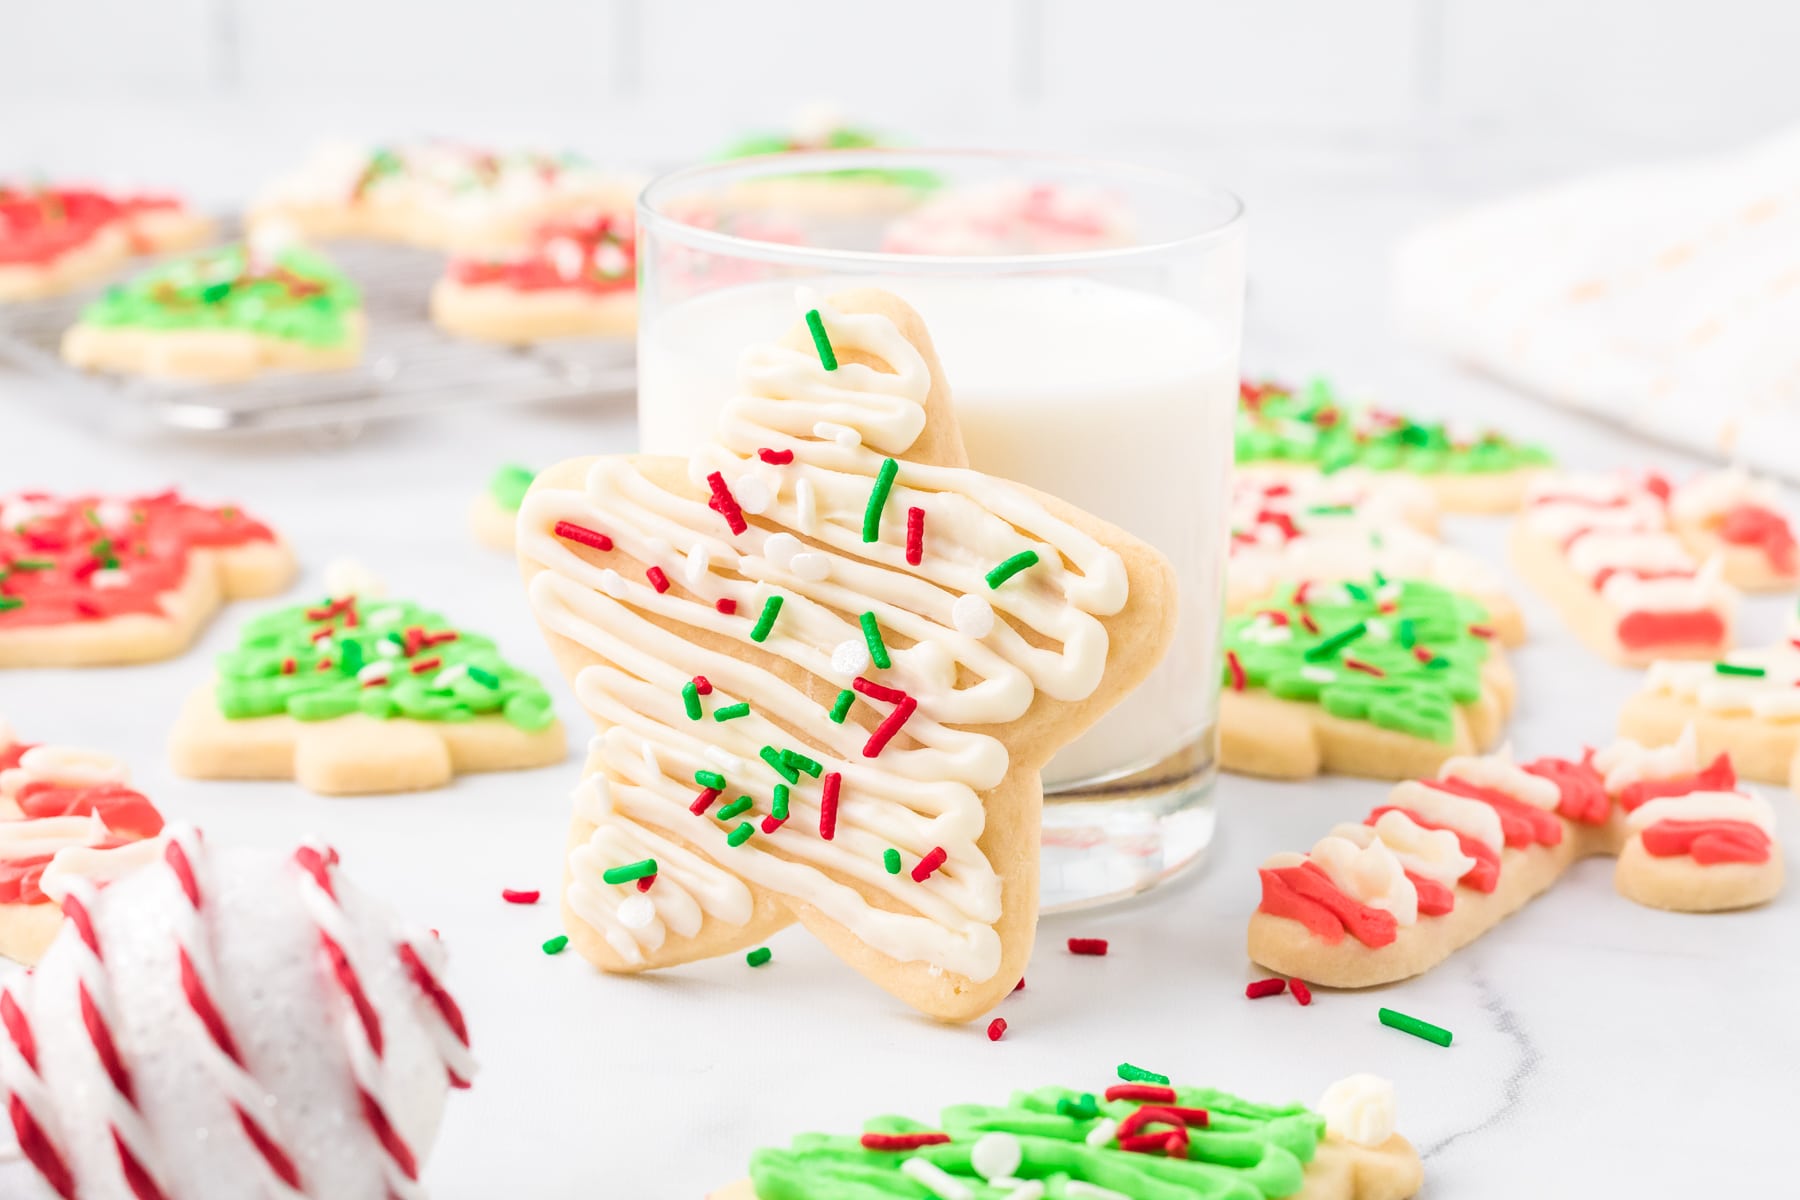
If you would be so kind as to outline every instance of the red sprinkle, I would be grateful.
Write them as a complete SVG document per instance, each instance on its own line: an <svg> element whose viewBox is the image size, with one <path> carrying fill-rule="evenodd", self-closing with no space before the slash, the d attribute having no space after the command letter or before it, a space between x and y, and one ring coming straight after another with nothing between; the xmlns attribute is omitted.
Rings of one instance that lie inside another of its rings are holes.
<svg viewBox="0 0 1800 1200"><path fill-rule="evenodd" d="M537 890L526 890L503 889L502 898L508 903L522 905L529 905L538 903L541 897L541 892Z"/></svg>
<svg viewBox="0 0 1800 1200"><path fill-rule="evenodd" d="M742 534L748 527L738 503L730 491L721 473L716 471L708 475L707 480L712 492L712 498L708 505L723 516L733 534Z"/></svg>
<svg viewBox="0 0 1800 1200"><path fill-rule="evenodd" d="M652 888L656 881L657 876L654 874L640 877L636 882L639 893L646 893Z"/></svg>
<svg viewBox="0 0 1800 1200"><path fill-rule="evenodd" d="M926 1146L951 1142L950 1134L940 1132L916 1132L903 1134L865 1133L861 1135L860 1143L865 1150L901 1151L917 1149Z"/></svg>
<svg viewBox="0 0 1800 1200"><path fill-rule="evenodd" d="M1480 624L1471 624L1468 628L1468 633L1476 637L1484 639L1492 639L1495 635L1495 631L1491 626Z"/></svg>
<svg viewBox="0 0 1800 1200"><path fill-rule="evenodd" d="M1084 956L1107 956L1109 948L1108 939L1096 938L1072 937L1067 940L1068 951L1072 954Z"/></svg>
<svg viewBox="0 0 1800 1200"><path fill-rule="evenodd" d="M1247 684L1247 677L1237 652L1228 650L1226 656L1227 665L1231 680L1232 690L1240 692L1245 691Z"/></svg>
<svg viewBox="0 0 1800 1200"><path fill-rule="evenodd" d="M329 626L325 626L313 631L310 635L310 640L316 643L332 635L335 631L334 627Z"/></svg>
<svg viewBox="0 0 1800 1200"><path fill-rule="evenodd" d="M713 688L708 678L702 675L698 675L692 678L697 694L701 696L706 696L712 694Z"/></svg>
<svg viewBox="0 0 1800 1200"><path fill-rule="evenodd" d="M917 708L917 701L910 696L903 696L899 704L876 728L866 742L863 751L864 758L877 758L894 736L895 736Z"/></svg>
<svg viewBox="0 0 1800 1200"><path fill-rule="evenodd" d="M917 506L908 508L906 531L906 544L905 557L908 564L918 566L922 563L925 513L923 509Z"/></svg>
<svg viewBox="0 0 1800 1200"><path fill-rule="evenodd" d="M833 840L834 836L841 784L841 773L832 772L823 776L820 806L819 835L822 840Z"/></svg>
<svg viewBox="0 0 1800 1200"><path fill-rule="evenodd" d="M1319 626L1309 613L1301 613L1301 620L1303 627L1310 633L1319 633Z"/></svg>
<svg viewBox="0 0 1800 1200"><path fill-rule="evenodd" d="M1358 671L1377 677L1386 677L1386 672L1372 664L1346 656L1340 659L1343 666L1347 669Z"/></svg>
<svg viewBox="0 0 1800 1200"><path fill-rule="evenodd" d="M1312 1001L1312 994L1308 985L1298 978L1293 978L1288 981L1289 989L1297 1002L1302 1006L1309 1006Z"/></svg>
<svg viewBox="0 0 1800 1200"><path fill-rule="evenodd" d="M1287 986L1285 980L1278 978L1268 978L1255 981L1246 986L1245 993L1246 997L1252 999L1258 999L1281 994L1286 990Z"/></svg>
<svg viewBox="0 0 1800 1200"><path fill-rule="evenodd" d="M708 787L698 794L696 798L690 805L690 812L696 815L704 814L711 805L721 794L719 789Z"/></svg>
<svg viewBox="0 0 1800 1200"><path fill-rule="evenodd" d="M587 546L600 551L610 551L613 547L613 541L608 535L566 520L557 522L553 528L555 536Z"/></svg>
<svg viewBox="0 0 1800 1200"><path fill-rule="evenodd" d="M1430 663L1435 657L1430 650L1423 646L1414 646L1413 651L1414 657L1423 663Z"/></svg>
<svg viewBox="0 0 1800 1200"><path fill-rule="evenodd" d="M778 830L784 822L784 821L771 815L763 818L761 825L762 832L766 835L771 834Z"/></svg>
<svg viewBox="0 0 1800 1200"><path fill-rule="evenodd" d="M1312 582L1308 580L1304 580L1297 585L1292 595L1291 602L1297 606L1304 606L1307 602L1306 598Z"/></svg>
<svg viewBox="0 0 1800 1200"><path fill-rule="evenodd" d="M665 573L660 566L652 566L646 569L646 577L659 594L668 592L670 585Z"/></svg>
<svg viewBox="0 0 1800 1200"><path fill-rule="evenodd" d="M1024 990L1026 986L1026 981L1024 977L1021 977L1012 991L1016 992Z"/></svg>
<svg viewBox="0 0 1800 1200"><path fill-rule="evenodd" d="M441 666L442 660L440 656L432 656L412 662L410 669L413 674L422 674L437 668Z"/></svg>
<svg viewBox="0 0 1800 1200"><path fill-rule="evenodd" d="M727 615L735 614L737 607L737 603L735 599L729 598L720 598L715 603L715 608L721 613Z"/></svg>
<svg viewBox="0 0 1800 1200"><path fill-rule="evenodd" d="M852 685L854 690L874 700L889 703L901 703L906 697L906 693L898 689L888 687L859 677L853 680Z"/></svg>
<svg viewBox="0 0 1800 1200"><path fill-rule="evenodd" d="M317 663L316 671L323 672L332 669L333 664L331 658L327 657L322 659Z"/></svg>
<svg viewBox="0 0 1800 1200"><path fill-rule="evenodd" d="M1108 1088L1104 1094L1104 1099L1108 1102L1123 1101L1135 1101L1143 1103L1166 1103L1171 1104L1178 1098L1175 1089L1167 1086L1140 1084L1119 1084Z"/></svg>
<svg viewBox="0 0 1800 1200"><path fill-rule="evenodd" d="M794 455L792 449L786 449L778 451L766 447L758 449L758 457L765 463L772 465L787 465L793 461Z"/></svg>
<svg viewBox="0 0 1800 1200"><path fill-rule="evenodd" d="M947 860L947 851L940 846L929 850L912 869L911 876L914 881L922 883L940 868Z"/></svg>
<svg viewBox="0 0 1800 1200"><path fill-rule="evenodd" d="M1003 1037L1008 1027L1007 1022L1002 1018L995 1018L987 1027L988 1040L997 1042Z"/></svg>
<svg viewBox="0 0 1800 1200"><path fill-rule="evenodd" d="M296 673L297 667L296 659L289 657L282 660L281 673L285 675L291 675Z"/></svg>

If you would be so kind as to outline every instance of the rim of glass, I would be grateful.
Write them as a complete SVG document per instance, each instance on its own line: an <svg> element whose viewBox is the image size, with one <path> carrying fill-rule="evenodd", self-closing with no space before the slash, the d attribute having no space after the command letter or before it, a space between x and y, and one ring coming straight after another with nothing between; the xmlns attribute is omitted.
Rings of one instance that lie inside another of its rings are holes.
<svg viewBox="0 0 1800 1200"><path fill-rule="evenodd" d="M960 273L998 268L1040 270L1077 269L1122 265L1194 250L1235 237L1245 224L1246 212L1242 199L1226 188L1173 171L1094 157L1013 151L892 149L794 151L699 163L667 172L653 179L639 194L636 206L640 234L648 231L692 249L783 265L827 264L890 270L899 274ZM1227 215L1193 233L1176 238L1122 247L1040 254L978 255L928 255L793 245L701 228L661 210L669 195L713 176L753 178L862 169L891 169L957 161L1050 166L1061 172L1089 171L1099 179L1125 180L1186 192L1197 200L1224 201Z"/></svg>

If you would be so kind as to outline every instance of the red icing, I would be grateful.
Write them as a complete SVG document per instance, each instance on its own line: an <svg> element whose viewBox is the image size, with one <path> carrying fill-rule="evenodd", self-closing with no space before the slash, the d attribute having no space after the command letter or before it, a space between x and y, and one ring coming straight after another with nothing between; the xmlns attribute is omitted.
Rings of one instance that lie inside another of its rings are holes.
<svg viewBox="0 0 1800 1200"><path fill-rule="evenodd" d="M1549 780L1558 786L1561 796L1557 812L1563 818L1591 825L1604 823L1610 814L1610 800L1605 789L1603 776L1592 766L1593 750L1587 750L1580 762L1546 756L1523 766L1524 771Z"/></svg>
<svg viewBox="0 0 1800 1200"><path fill-rule="evenodd" d="M163 819L147 797L121 784L111 783L75 788L61 787L45 782L29 784L21 792L17 800L25 817L34 819L69 816L83 817L97 814L110 832L130 840L141 840L157 836L163 830Z"/></svg>
<svg viewBox="0 0 1800 1200"><path fill-rule="evenodd" d="M1685 568L1673 568L1657 570L1616 567L1606 567L1597 572L1591 582L1592 589L1597 592L1601 590L1609 579L1616 575L1624 574L1639 580L1659 580L1679 578L1692 578L1695 574L1693 570Z"/></svg>
<svg viewBox="0 0 1800 1200"><path fill-rule="evenodd" d="M1710 610L1686 611L1637 611L1626 614L1618 623L1617 634L1624 648L1635 650L1670 644L1724 644L1726 633L1724 622L1718 613Z"/></svg>
<svg viewBox="0 0 1800 1200"><path fill-rule="evenodd" d="M539 228L526 255L504 259L455 259L449 265L450 278L466 286L497 285L522 291L575 290L598 295L625 292L635 289L635 238L630 217L602 215L582 221L552 221ZM564 266L549 250L555 242L571 244L581 252L574 274L564 274Z"/></svg>
<svg viewBox="0 0 1800 1200"><path fill-rule="evenodd" d="M1631 812L1650 800L1662 797L1686 795L1695 792L1730 792L1736 790L1737 780L1729 755L1721 752L1706 768L1695 774L1664 779L1642 780L1626 785L1619 794L1619 801L1626 812Z"/></svg>
<svg viewBox="0 0 1800 1200"><path fill-rule="evenodd" d="M1565 830L1555 814L1521 801L1497 789L1477 785L1464 780L1452 779L1423 781L1426 786L1482 802L1493 808L1500 818L1506 846L1516 848L1542 845L1553 846L1561 843Z"/></svg>
<svg viewBox="0 0 1800 1200"><path fill-rule="evenodd" d="M1769 861L1772 841L1761 828L1751 823L1728 820L1666 820L1653 823L1642 831L1642 842L1647 852L1656 857L1690 856L1699 864L1740 863L1760 864Z"/></svg>
<svg viewBox="0 0 1800 1200"><path fill-rule="evenodd" d="M135 248L143 248L129 218L146 211L179 209L179 201L169 197L153 196L112 197L90 189L17 189L0 187L0 265L45 265L86 244L104 229L122 223Z"/></svg>
<svg viewBox="0 0 1800 1200"><path fill-rule="evenodd" d="M1447 915L1454 909L1454 892L1450 887L1407 870L1405 875L1413 884L1417 893L1419 914L1425 916Z"/></svg>
<svg viewBox="0 0 1800 1200"><path fill-rule="evenodd" d="M1493 893L1499 880L1500 862L1499 850L1472 836L1444 825L1433 823L1414 811L1396 806L1382 806L1372 812L1365 823L1373 826L1385 812L1400 811L1423 829L1451 831L1458 838L1459 847L1464 855L1475 860L1475 865L1458 880L1459 884L1484 893Z"/></svg>
<svg viewBox="0 0 1800 1200"><path fill-rule="evenodd" d="M1308 862L1290 867L1258 869L1263 883L1262 911L1301 922L1316 936L1332 944L1339 943L1345 930L1368 947L1377 948L1393 943L1397 935L1397 921L1391 913L1365 906L1342 893L1317 865Z"/></svg>
<svg viewBox="0 0 1800 1200"><path fill-rule="evenodd" d="M274 539L267 526L231 508L207 508L189 504L173 491L125 500L134 515L130 520L108 528L97 528L88 516L108 498L90 495L58 500L41 493L27 493L14 498L53 506L53 511L14 526L0 527L0 597L24 601L16 607L0 608L0 629L58 624L135 613L162 614L161 595L179 588L186 574L189 554L194 548L233 546ZM124 578L120 586L95 587L94 574L114 561Z"/></svg>
<svg viewBox="0 0 1800 1200"><path fill-rule="evenodd" d="M1719 528L1719 535L1727 544L1756 546L1761 549L1773 570L1784 575L1793 575L1797 570L1796 539L1787 519L1780 513L1760 505L1742 504L1729 509L1724 515Z"/></svg>

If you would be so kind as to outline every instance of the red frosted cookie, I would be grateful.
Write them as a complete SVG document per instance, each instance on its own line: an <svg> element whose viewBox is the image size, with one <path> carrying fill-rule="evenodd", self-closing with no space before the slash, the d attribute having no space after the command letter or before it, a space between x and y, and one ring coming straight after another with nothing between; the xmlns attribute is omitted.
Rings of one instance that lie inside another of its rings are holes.
<svg viewBox="0 0 1800 1200"><path fill-rule="evenodd" d="M29 964L37 962L63 923L59 904L67 878L74 875L102 884L153 855L152 839L162 833L163 819L147 797L127 786L128 768L105 752L64 746L30 745L18 739L4 720L0 720L0 955Z"/></svg>
<svg viewBox="0 0 1800 1200"><path fill-rule="evenodd" d="M153 661L179 653L225 600L271 595L286 586L295 571L291 551L267 526L233 506L204 507L189 503L173 490L152 496L112 497L91 494L62 497L36 491L0 495L0 667L113 665Z"/></svg>
<svg viewBox="0 0 1800 1200"><path fill-rule="evenodd" d="M212 235L212 222L188 210L178 198L154 195L111 195L92 189L31 187L19 188L0 185L0 302L38 298L63 293L114 271L135 254L153 254L198 245Z"/></svg>
<svg viewBox="0 0 1800 1200"><path fill-rule="evenodd" d="M603 214L582 219L549 221L538 229L527 250L511 254L453 258L432 294L433 321L452 333L483 340L520 344L561 337L630 336L636 327L635 236L630 216Z"/></svg>

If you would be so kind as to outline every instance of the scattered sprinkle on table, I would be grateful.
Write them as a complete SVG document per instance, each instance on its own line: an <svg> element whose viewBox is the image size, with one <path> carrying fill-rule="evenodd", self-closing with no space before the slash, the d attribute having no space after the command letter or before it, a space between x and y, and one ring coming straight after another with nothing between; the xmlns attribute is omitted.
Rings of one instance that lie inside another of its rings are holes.
<svg viewBox="0 0 1800 1200"><path fill-rule="evenodd" d="M560 954L567 946L569 939L564 935L557 935L544 942L541 947L544 954L552 956Z"/></svg>
<svg viewBox="0 0 1800 1200"><path fill-rule="evenodd" d="M502 897L505 902L518 905L530 905L538 903L541 897L541 892L537 890L519 890L510 888L502 890Z"/></svg>
<svg viewBox="0 0 1800 1200"><path fill-rule="evenodd" d="M1293 978L1288 981L1289 989L1297 1003L1303 1006L1310 1006L1313 997L1309 987L1305 982L1297 978Z"/></svg>
<svg viewBox="0 0 1800 1200"><path fill-rule="evenodd" d="M769 962L772 956L770 949L765 946L752 949L746 956L746 963L753 968L761 967Z"/></svg>
<svg viewBox="0 0 1800 1200"><path fill-rule="evenodd" d="M1126 1082L1143 1083L1150 1083L1165 1086L1171 1084L1168 1076L1144 1069L1128 1062L1123 1062L1117 1068L1118 1077Z"/></svg>
<svg viewBox="0 0 1800 1200"><path fill-rule="evenodd" d="M1279 995L1286 991L1287 986L1284 980L1279 978L1266 978L1250 982L1245 988L1245 998L1256 999Z"/></svg>
<svg viewBox="0 0 1800 1200"><path fill-rule="evenodd" d="M1107 956L1109 949L1109 943L1107 939L1100 938L1070 937L1067 942L1068 951L1072 954L1080 956Z"/></svg>
<svg viewBox="0 0 1800 1200"><path fill-rule="evenodd" d="M1018 981L1013 990L1015 993L1026 989L1026 979L1022 976Z"/></svg>
<svg viewBox="0 0 1800 1200"><path fill-rule="evenodd" d="M1379 1009L1379 1019L1382 1024L1446 1048L1451 1044L1453 1036L1451 1031L1414 1017L1384 1007Z"/></svg>
<svg viewBox="0 0 1800 1200"><path fill-rule="evenodd" d="M987 1036L990 1041L999 1041L1007 1031L1008 1025L1004 1018L996 1018L989 1023L987 1030Z"/></svg>

